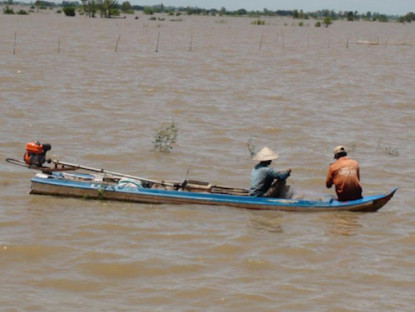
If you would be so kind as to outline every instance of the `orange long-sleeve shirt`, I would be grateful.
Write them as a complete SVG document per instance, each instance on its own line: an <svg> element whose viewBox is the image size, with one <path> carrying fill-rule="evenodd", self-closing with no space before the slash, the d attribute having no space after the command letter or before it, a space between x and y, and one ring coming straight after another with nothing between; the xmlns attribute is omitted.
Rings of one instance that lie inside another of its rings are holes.
<svg viewBox="0 0 415 312"><path fill-rule="evenodd" d="M330 163L326 181L326 185L329 189L334 183L337 196L340 201L345 201L354 200L362 198L362 187L360 183L360 177L359 166L357 162L353 160L348 157L341 157L333 163Z"/></svg>

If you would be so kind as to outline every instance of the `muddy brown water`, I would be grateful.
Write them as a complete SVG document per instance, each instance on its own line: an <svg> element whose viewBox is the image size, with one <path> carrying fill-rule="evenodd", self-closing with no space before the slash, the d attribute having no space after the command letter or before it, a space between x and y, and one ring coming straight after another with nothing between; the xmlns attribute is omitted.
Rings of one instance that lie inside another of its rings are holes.
<svg viewBox="0 0 415 312"><path fill-rule="evenodd" d="M328 28L315 28L313 20L304 21L303 28L290 19L268 18L263 26L252 25L248 18L182 16L152 22L146 17L107 20L81 17L68 18L49 10L27 16L0 15L0 157L21 158L27 141L39 140L52 144L51 154L65 161L156 179L182 180L188 178L247 188L252 165L247 144L256 149L266 144L281 155L273 165L277 168L293 168L290 182L298 193L308 196L334 193L325 189L324 180L334 146L344 144L360 164L364 195L383 193L399 185L399 189L391 202L377 213L292 213L249 211L223 207L153 205L83 200L29 195L31 171L0 162L0 311L413 311L415 284L415 214L414 209L415 101L415 24L378 23L337 21ZM179 130L177 142L170 154L152 151L156 130L173 121ZM361 40L374 42L378 45L358 44Z"/></svg>

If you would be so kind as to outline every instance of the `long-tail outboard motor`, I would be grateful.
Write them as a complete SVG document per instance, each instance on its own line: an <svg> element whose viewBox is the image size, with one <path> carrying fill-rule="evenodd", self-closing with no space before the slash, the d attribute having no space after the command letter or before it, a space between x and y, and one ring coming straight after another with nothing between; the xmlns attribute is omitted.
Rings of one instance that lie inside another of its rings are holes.
<svg viewBox="0 0 415 312"><path fill-rule="evenodd" d="M38 141L34 142L30 142L26 144L26 153L25 153L23 158L26 164L30 166L35 166L40 167L47 161L46 156L47 151L51 150L51 145L46 143L47 144L42 144Z"/></svg>

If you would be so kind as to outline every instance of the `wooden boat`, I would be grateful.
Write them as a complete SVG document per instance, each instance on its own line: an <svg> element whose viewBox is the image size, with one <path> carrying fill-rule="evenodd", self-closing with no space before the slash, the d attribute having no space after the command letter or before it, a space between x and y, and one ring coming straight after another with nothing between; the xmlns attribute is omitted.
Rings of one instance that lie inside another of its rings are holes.
<svg viewBox="0 0 415 312"><path fill-rule="evenodd" d="M105 180L101 176L76 173L72 174L60 173L45 174L39 173L31 181L31 194L52 195L96 199L125 201L156 204L185 204L218 205L239 208L262 210L299 211L305 212L324 211L352 211L371 212L379 210L392 198L397 188L386 194L382 195L368 196L358 200L346 202L340 202L331 198L316 201L300 199L286 199L255 197L244 195L223 194L216 191L193 191L169 189L156 189L144 187L142 183L129 180L120 179L118 182Z"/></svg>
<svg viewBox="0 0 415 312"><path fill-rule="evenodd" d="M292 211L305 212L340 211L374 212L383 207L393 196L397 188L385 194L369 196L353 201L341 202L328 196L319 200L271 198L249 196L247 189L213 185L206 182L187 180L181 183L152 180L74 164L58 161L53 161L53 167L29 167L43 172L36 174L31 181L31 194L49 195L90 199L111 200L157 204L183 204L216 205L258 210ZM26 166L22 162L12 159L7 159L8 162L22 166Z"/></svg>

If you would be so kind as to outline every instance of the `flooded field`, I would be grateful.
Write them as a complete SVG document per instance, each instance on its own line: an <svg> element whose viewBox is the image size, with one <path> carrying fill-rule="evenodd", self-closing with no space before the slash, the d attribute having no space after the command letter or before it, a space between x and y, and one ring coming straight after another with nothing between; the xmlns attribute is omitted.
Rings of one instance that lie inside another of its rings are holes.
<svg viewBox="0 0 415 312"><path fill-rule="evenodd" d="M138 13L125 19L90 19L80 16L71 18L49 11L24 16L0 14L0 155L3 160L0 164L0 311L353 311L412 311L415 304L415 252L414 169L415 142L415 24L335 21L329 28L315 28L315 20L306 20L301 28L293 19L265 18L265 25L253 25L250 18L183 16L152 21ZM154 179L182 180L189 178L225 185L247 187L252 166L248 146L258 149L266 144L281 155L273 165L281 170L290 167L293 171L289 181L298 193L310 196L335 193L325 189L325 177L334 146L342 144L349 148L351 157L360 162L364 195L372 195L400 187L391 202L377 213L293 213L250 211L223 207L152 205L82 200L29 195L31 171L5 163L5 157L22 158L26 142L38 140L52 145L51 155L66 161ZM178 129L177 141L171 153L154 152L153 141L157 130L173 121Z"/></svg>

